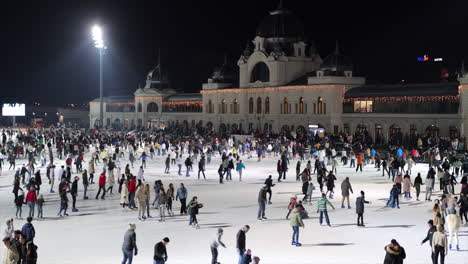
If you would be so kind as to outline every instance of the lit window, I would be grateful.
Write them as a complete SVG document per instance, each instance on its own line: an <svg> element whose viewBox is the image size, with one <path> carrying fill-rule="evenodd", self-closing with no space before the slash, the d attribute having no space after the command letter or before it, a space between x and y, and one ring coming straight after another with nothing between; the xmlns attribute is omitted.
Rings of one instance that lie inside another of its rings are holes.
<svg viewBox="0 0 468 264"><path fill-rule="evenodd" d="M359 113L364 113L373 112L373 101L355 101L354 104L354 112Z"/></svg>

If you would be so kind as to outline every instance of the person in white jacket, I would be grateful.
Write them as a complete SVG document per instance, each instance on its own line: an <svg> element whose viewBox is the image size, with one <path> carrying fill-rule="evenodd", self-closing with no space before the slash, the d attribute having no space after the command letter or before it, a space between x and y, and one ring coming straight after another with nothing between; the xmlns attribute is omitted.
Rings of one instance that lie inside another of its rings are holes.
<svg viewBox="0 0 468 264"><path fill-rule="evenodd" d="M438 264L439 254L440 256L441 263L444 263L445 256L448 254L447 239L442 225L437 225L437 231L433 233L432 244L432 252L433 262L434 264Z"/></svg>
<svg viewBox="0 0 468 264"><path fill-rule="evenodd" d="M460 219L459 215L457 215L455 210L453 210L451 214L450 214L446 217L446 221L448 225L449 235L449 248L451 251L452 247L453 237L455 237L456 249L457 251L460 250L459 247L458 230L459 231L461 223L461 219Z"/></svg>

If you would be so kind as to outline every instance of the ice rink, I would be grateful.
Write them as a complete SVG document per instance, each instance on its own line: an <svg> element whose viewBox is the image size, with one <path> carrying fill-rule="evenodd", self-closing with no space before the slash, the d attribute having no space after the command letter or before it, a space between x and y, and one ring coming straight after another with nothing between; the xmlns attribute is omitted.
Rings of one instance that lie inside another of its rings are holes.
<svg viewBox="0 0 468 264"><path fill-rule="evenodd" d="M60 199L58 192L50 194L44 168L40 168L42 177L41 193L45 195L44 220L33 220L36 231L35 242L38 246L39 264L120 263L122 258L121 248L124 234L130 222L136 223L137 243L139 251L133 263L152 263L154 245L167 235L171 241L167 247L169 264L211 263L210 244L214 238L217 228L222 227L227 248L219 248L219 259L220 263L237 263L235 243L236 232L246 223L252 227L247 234L247 248L264 263L284 264L289 263L354 263L370 264L382 263L385 255L384 247L394 238L405 248L407 256L405 263L416 264L431 264L429 244L420 245L427 232L427 221L432 218L431 202L424 202L425 186L421 195L423 201L417 202L412 188L413 199L409 201L401 199L400 209L384 208L392 185L387 176L383 178L373 165L364 166L364 173L357 173L351 168L338 167L335 197L331 201L337 210L328 210L333 228L319 225L316 202L319 190L314 191L312 205L305 206L311 218L304 220L305 228L301 229L300 240L302 247L290 246L292 231L289 221L285 219L289 199L292 195L301 193L301 183L295 181L296 159L291 160L286 182L278 184L273 188L272 204L266 207L267 221L258 221L256 217L258 208L257 201L258 193L268 175L277 178L275 157L268 157L260 162L255 159L243 158L246 167L242 182L238 182L238 174L233 170L233 181L219 185L217 170L220 163L219 155L206 168L207 180L197 180L196 173L198 167L196 162L190 177L181 176L177 176L177 165L172 165L170 175L164 174L164 158L161 156L149 161L145 174L146 182L153 187L154 181L160 179L166 188L172 182L176 188L182 182L186 184L190 198L195 195L204 206L198 216L200 230L188 226L188 216L179 216L179 202L173 201L175 216L167 218L166 222L158 222L159 211L151 209L152 218L139 222L137 210L122 209L119 204L118 184L114 184L114 194L107 197L105 201L94 199L98 186L94 184L89 187L89 200L82 200L83 185L79 183L78 213L69 212L70 216L62 218L57 217ZM8 171L5 164L0 180L1 230L5 229L4 219L15 216L12 189L14 171ZM468 226L462 226L460 236L460 251L450 251L445 263L468 263ZM361 190L365 191L367 200L373 203L366 205L364 217L365 227L356 227L355 200ZM341 182L348 175L355 193L351 196L351 209L341 209ZM418 164L412 171L412 182L419 171L425 180L428 164ZM21 229L25 220L15 220L15 229ZM23 219L28 215L28 209L26 204L23 208ZM127 158L120 161L121 171L127 163ZM25 160L17 160L17 166L21 166ZM63 160L54 162L58 165L64 164ZM137 175L137 165L131 172ZM85 157L85 162L90 159L89 152ZM318 187L314 173L313 182ZM101 172L101 164L95 170ZM432 199L441 194L437 191ZM68 208L71 209L71 196ZM100 177L96 173L95 181ZM152 191L151 199L155 198ZM435 188L439 189L438 182Z"/></svg>

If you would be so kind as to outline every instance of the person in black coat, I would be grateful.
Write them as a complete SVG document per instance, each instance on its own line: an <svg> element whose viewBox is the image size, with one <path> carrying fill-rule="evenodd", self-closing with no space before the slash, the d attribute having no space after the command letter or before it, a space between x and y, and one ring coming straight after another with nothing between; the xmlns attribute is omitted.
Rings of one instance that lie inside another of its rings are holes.
<svg viewBox="0 0 468 264"><path fill-rule="evenodd" d="M71 193L70 191L72 198L72 212L78 212L78 209L76 207L76 199L78 192L78 183L79 177L77 176L76 175L72 184L71 191Z"/></svg>
<svg viewBox="0 0 468 264"><path fill-rule="evenodd" d="M243 264L242 263L246 248L246 233L250 230L250 226L249 225L245 225L241 230L239 230L236 236L236 246L239 259L238 263L241 264Z"/></svg>
<svg viewBox="0 0 468 264"><path fill-rule="evenodd" d="M394 239L391 239L391 244L387 245L384 249L386 251L386 255L384 260L384 264L403 264L403 260L406 258L406 254L404 248L400 246L398 242Z"/></svg>
<svg viewBox="0 0 468 264"><path fill-rule="evenodd" d="M433 225L433 219L429 220L427 224L428 224L429 229L425 238L421 243L422 246L425 242L429 241L429 245L432 249L432 240L433 234L437 231L436 226Z"/></svg>
<svg viewBox="0 0 468 264"><path fill-rule="evenodd" d="M269 175L267 179L265 181L265 183L264 183L267 188L266 192L269 194L268 203L271 204L272 191L271 188L272 187L276 186L275 185L274 183L273 185L272 175Z"/></svg>
<svg viewBox="0 0 468 264"><path fill-rule="evenodd" d="M205 170L205 160L204 155L200 160L198 164L198 179L200 179L200 173L202 173L205 180L206 180L206 177L204 172Z"/></svg>
<svg viewBox="0 0 468 264"><path fill-rule="evenodd" d="M168 237L164 237L163 240L157 243L156 244L154 248L154 263L157 264L163 264L167 261L168 257L166 247L169 243L170 241Z"/></svg>
<svg viewBox="0 0 468 264"><path fill-rule="evenodd" d="M364 209L366 203L369 204L370 202L365 200L365 195L364 191L361 191L361 196L356 199L356 212L358 216L357 221L357 226L365 226L364 223L363 219Z"/></svg>

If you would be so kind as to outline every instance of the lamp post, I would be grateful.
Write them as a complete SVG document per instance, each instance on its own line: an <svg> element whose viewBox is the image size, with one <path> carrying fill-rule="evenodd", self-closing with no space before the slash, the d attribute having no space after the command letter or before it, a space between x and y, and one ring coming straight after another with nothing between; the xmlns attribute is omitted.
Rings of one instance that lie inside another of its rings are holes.
<svg viewBox="0 0 468 264"><path fill-rule="evenodd" d="M100 102L100 126L102 129L103 125L103 88L102 67L102 60L103 50L107 48L106 47L104 43L102 29L100 26L94 25L91 31L92 35L92 36L95 46L99 51L99 78L100 98L99 96Z"/></svg>

